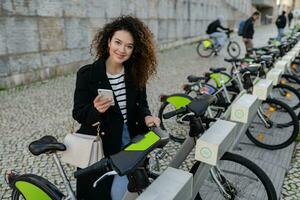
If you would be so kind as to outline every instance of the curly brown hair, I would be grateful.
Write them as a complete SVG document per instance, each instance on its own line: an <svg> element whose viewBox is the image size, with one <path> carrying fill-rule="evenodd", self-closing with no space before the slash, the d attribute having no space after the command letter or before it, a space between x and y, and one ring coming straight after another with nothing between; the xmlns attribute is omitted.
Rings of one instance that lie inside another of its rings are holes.
<svg viewBox="0 0 300 200"><path fill-rule="evenodd" d="M148 27L140 20L138 18L131 16L120 16L114 20L110 23L106 24L103 28L98 31L93 40L91 46L91 50L94 49L96 53L96 58L100 59L106 59L109 57L108 42L113 36L116 31L123 30L128 31L132 36L134 40L134 48L131 56L128 60L124 62L124 66L129 73L125 76L130 80L140 89L144 88L149 78L156 73L157 60L156 57L155 47L152 34Z"/></svg>

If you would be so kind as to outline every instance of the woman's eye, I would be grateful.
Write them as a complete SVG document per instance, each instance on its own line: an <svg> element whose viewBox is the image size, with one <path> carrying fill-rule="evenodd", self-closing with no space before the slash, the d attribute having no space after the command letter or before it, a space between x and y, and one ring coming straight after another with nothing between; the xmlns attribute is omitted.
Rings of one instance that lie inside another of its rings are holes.
<svg viewBox="0 0 300 200"><path fill-rule="evenodd" d="M120 45L122 43L119 41L115 41L116 44Z"/></svg>
<svg viewBox="0 0 300 200"><path fill-rule="evenodd" d="M133 46L127 46L128 49L133 49Z"/></svg>

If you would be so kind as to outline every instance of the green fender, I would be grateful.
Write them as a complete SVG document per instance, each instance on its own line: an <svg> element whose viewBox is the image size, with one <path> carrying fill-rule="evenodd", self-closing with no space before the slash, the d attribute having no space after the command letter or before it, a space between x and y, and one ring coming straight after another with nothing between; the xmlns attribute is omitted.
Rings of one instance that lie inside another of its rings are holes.
<svg viewBox="0 0 300 200"><path fill-rule="evenodd" d="M226 83L230 81L231 79L232 78L228 75L223 73L212 73L210 76L210 78L214 80L218 88L222 87L222 84L221 83L223 79L224 83Z"/></svg>
<svg viewBox="0 0 300 200"><path fill-rule="evenodd" d="M135 143L133 143L128 146L123 150L127 151L144 151L146 150L157 142L160 138L159 136L152 131L150 131L146 134L145 134L143 139Z"/></svg>
<svg viewBox="0 0 300 200"><path fill-rule="evenodd" d="M26 200L51 200L52 198L46 193L43 190L31 183L23 181L17 181L15 184L16 187Z"/></svg>
<svg viewBox="0 0 300 200"><path fill-rule="evenodd" d="M187 95L181 94L173 94L175 95L171 95L166 99L166 103L167 102L171 104L177 109L178 109L191 103L192 99L192 98Z"/></svg>

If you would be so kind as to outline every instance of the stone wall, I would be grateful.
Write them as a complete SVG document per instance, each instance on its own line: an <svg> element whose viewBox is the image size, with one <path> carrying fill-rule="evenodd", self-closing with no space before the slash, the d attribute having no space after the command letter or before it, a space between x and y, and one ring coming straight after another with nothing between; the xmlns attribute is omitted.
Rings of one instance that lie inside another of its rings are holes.
<svg viewBox="0 0 300 200"><path fill-rule="evenodd" d="M85 63L91 62L92 58L89 53L89 46L94 35L97 30L112 19L122 14L129 14L138 16L149 26L153 33L159 49L168 48L196 40L205 33L207 25L221 13L232 27L236 21L242 15L248 16L251 5L248 0L132 0L1 0L0 9L0 88L11 87L72 72Z"/></svg>

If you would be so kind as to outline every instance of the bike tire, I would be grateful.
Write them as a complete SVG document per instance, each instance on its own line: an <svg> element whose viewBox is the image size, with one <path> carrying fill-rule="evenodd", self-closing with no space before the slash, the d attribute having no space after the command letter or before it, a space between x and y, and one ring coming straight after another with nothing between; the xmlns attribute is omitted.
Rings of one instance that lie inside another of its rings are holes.
<svg viewBox="0 0 300 200"><path fill-rule="evenodd" d="M170 127L166 124L168 123L167 120L163 119L163 115L165 110L169 108L166 108L170 105L172 105L168 102L163 102L163 103L160 107L158 117L159 117L161 122L160 124L160 128L168 132L171 140L172 140L179 143L183 143L186 138L186 134L188 134L189 126L185 128L182 124L177 123L175 119L176 116L172 118L168 119L169 123L172 123L173 126L171 127L176 126L170 130ZM184 130L182 131L179 130L180 127ZM175 111L175 107L174 109L170 108ZM177 126L178 124L179 128L177 128ZM172 111L170 110L169 110L167 111ZM171 121L172 120L174 121Z"/></svg>
<svg viewBox="0 0 300 200"><path fill-rule="evenodd" d="M11 200L25 200L25 198L23 198L23 197L18 190L14 188L12 191Z"/></svg>
<svg viewBox="0 0 300 200"><path fill-rule="evenodd" d="M299 76L288 74L283 74L281 77L280 81L282 82L283 81L287 82L285 83L287 84L294 88L295 89L300 92L300 81Z"/></svg>
<svg viewBox="0 0 300 200"><path fill-rule="evenodd" d="M260 130L258 125L254 123L253 128L254 126L256 130L249 131L251 130L247 129L246 134L249 139L257 146L267 149L272 150L281 149L286 147L290 145L296 138L298 134L299 130L299 122L298 118L293 110L286 104L282 102L275 99L274 99L269 98L262 102L262 104L266 103L269 104L274 107L274 105L277 110L281 110L283 112L278 113L278 115L282 115L282 114L286 113L289 117L291 121L290 121L283 123L274 123L271 118L271 121L275 127L280 129L283 131L274 131L270 130L270 132L265 131L265 133L259 132L256 134L257 131L262 131ZM290 134L288 135L285 133L287 132L282 129L285 128L290 128L291 126L294 130L289 130ZM271 135L275 133L276 132L280 135ZM285 138L287 138L282 140L281 138L279 139L280 136ZM248 126L251 127L251 124ZM281 109L277 109L278 107Z"/></svg>
<svg viewBox="0 0 300 200"><path fill-rule="evenodd" d="M277 198L276 191L272 182L265 172L258 166L253 162L249 160L242 156L233 153L227 152L221 157L221 158L219 162L224 161L232 161L230 162L236 163L247 169L256 176L256 178L260 181L263 186L268 199L269 200L277 200ZM200 162L198 160L192 167L190 171L194 176L199 167ZM236 173L238 178L244 174L239 174L238 171L232 171L232 173ZM195 199L199 200L200 198L201 200L201 194L198 193ZM238 194L244 195L245 192L242 191ZM230 179L230 181L237 180L235 179ZM235 185L236 187L241 185L237 184L239 185ZM239 199L237 198L233 198L237 200ZM249 198L245 198L243 199L247 199Z"/></svg>
<svg viewBox="0 0 300 200"><path fill-rule="evenodd" d="M298 109L300 106L300 92L296 89L289 85L283 84L278 84L275 86L273 86L271 93L274 92L275 89L281 89L285 91L287 93L283 94L280 94L281 92L279 91L279 95L281 96L275 96L276 99L281 101L285 103L294 110ZM295 98L295 102L291 102L289 96L294 96ZM292 95L289 95L290 94Z"/></svg>
<svg viewBox="0 0 300 200"><path fill-rule="evenodd" d="M241 52L241 48L239 44L235 41L230 41L227 46L227 52L231 58L237 58L239 57Z"/></svg>
<svg viewBox="0 0 300 200"><path fill-rule="evenodd" d="M209 57L213 54L214 50L213 52L213 47L209 48L205 48L203 42L206 40L200 40L197 45L196 49L199 56L201 57L205 57L205 58Z"/></svg>

